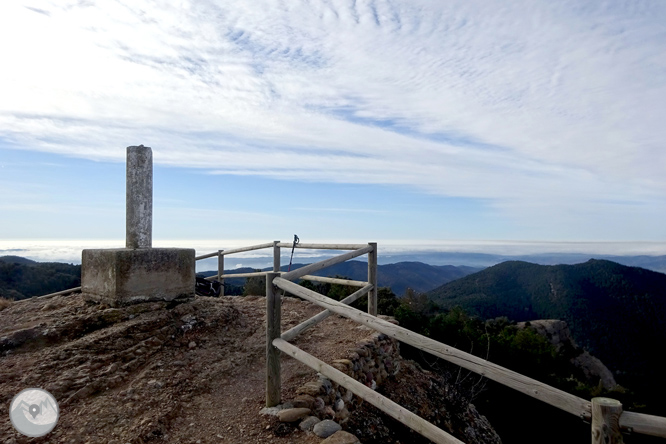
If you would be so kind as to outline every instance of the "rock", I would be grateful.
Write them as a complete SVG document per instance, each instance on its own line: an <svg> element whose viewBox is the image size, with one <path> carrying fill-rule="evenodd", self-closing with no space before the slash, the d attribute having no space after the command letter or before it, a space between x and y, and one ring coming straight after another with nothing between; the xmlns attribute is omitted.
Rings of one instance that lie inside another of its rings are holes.
<svg viewBox="0 0 666 444"><path fill-rule="evenodd" d="M262 408L259 412L260 415L273 416L277 416L281 409L277 407L264 407L266 408Z"/></svg>
<svg viewBox="0 0 666 444"><path fill-rule="evenodd" d="M339 424L334 421L330 420L323 420L315 425L313 428L313 432L318 436L322 438L327 438L332 435L336 432L341 430L343 428Z"/></svg>
<svg viewBox="0 0 666 444"><path fill-rule="evenodd" d="M197 346L196 342L192 341L188 344L188 346L191 350L192 349L196 347Z"/></svg>
<svg viewBox="0 0 666 444"><path fill-rule="evenodd" d="M341 431L336 432L321 442L321 444L360 444L359 439L354 435L345 431L339 430Z"/></svg>
<svg viewBox="0 0 666 444"><path fill-rule="evenodd" d="M349 367L343 364L339 363L332 363L331 366L337 370L346 374L350 373L349 372Z"/></svg>
<svg viewBox="0 0 666 444"><path fill-rule="evenodd" d="M315 409L315 398L309 395L304 394L300 395L293 399L292 403L295 408L304 408Z"/></svg>
<svg viewBox="0 0 666 444"><path fill-rule="evenodd" d="M318 375L319 377L319 383L321 383L321 385L324 391L324 393L330 393L333 387L332 386L332 382L326 377L322 375Z"/></svg>
<svg viewBox="0 0 666 444"><path fill-rule="evenodd" d="M341 410L337 412L336 413L335 420L339 422L341 424L345 423L348 419L350 414L347 408L346 407Z"/></svg>
<svg viewBox="0 0 666 444"><path fill-rule="evenodd" d="M151 380L147 382L147 386L150 388L154 389L158 389L162 388L164 384L162 382L155 380Z"/></svg>
<svg viewBox="0 0 666 444"><path fill-rule="evenodd" d="M313 427L318 423L322 421L321 420L315 416L309 416L304 419L303 419L299 425L299 428L304 431L312 431Z"/></svg>
<svg viewBox="0 0 666 444"><path fill-rule="evenodd" d="M353 364L352 363L349 359L335 359L337 360L333 360L332 363L336 364L341 364L349 367Z"/></svg>
<svg viewBox="0 0 666 444"><path fill-rule="evenodd" d="M311 413L311 410L307 408L292 408L279 411L277 415L279 420L282 422L294 422L299 420L307 416Z"/></svg>
<svg viewBox="0 0 666 444"><path fill-rule="evenodd" d="M297 391L298 394L306 394L314 397L325 391L321 382L308 382L300 387Z"/></svg>
<svg viewBox="0 0 666 444"><path fill-rule="evenodd" d="M595 380L593 379L601 380L604 389L608 390L612 390L618 386L611 371L605 366L601 360L591 355L586 350L582 354L571 360L574 365L582 370L587 378L590 380Z"/></svg>

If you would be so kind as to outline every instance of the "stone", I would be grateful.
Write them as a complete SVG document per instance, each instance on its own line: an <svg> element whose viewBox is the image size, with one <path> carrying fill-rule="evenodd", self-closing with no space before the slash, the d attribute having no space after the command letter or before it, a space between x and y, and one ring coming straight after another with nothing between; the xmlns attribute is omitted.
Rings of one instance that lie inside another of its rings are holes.
<svg viewBox="0 0 666 444"><path fill-rule="evenodd" d="M278 413L282 410L278 407L263 407L259 412L260 415L271 416L276 416L277 418Z"/></svg>
<svg viewBox="0 0 666 444"><path fill-rule="evenodd" d="M321 421L318 417L314 416L307 416L307 417L303 419L299 425L299 428L304 431L312 431L314 426Z"/></svg>
<svg viewBox="0 0 666 444"><path fill-rule="evenodd" d="M335 419L341 424L345 423L348 419L350 414L348 409L346 407L340 410L341 411L336 412Z"/></svg>
<svg viewBox="0 0 666 444"><path fill-rule="evenodd" d="M163 300L170 301L178 297L194 297L195 275L195 249L159 248L147 248L145 249L87 249L82 251L82 293L89 299L115 307L140 302Z"/></svg>
<svg viewBox="0 0 666 444"><path fill-rule="evenodd" d="M312 395L303 394L298 396L292 400L293 406L299 408L305 408L314 409L315 405L315 399Z"/></svg>
<svg viewBox="0 0 666 444"><path fill-rule="evenodd" d="M323 387L321 382L308 382L300 387L297 391L298 394L306 394L314 397L318 395L323 392Z"/></svg>
<svg viewBox="0 0 666 444"><path fill-rule="evenodd" d="M277 415L279 420L282 422L295 422L311 414L311 410L307 408L289 408L291 409L286 409L279 411Z"/></svg>
<svg viewBox="0 0 666 444"><path fill-rule="evenodd" d="M354 435L348 432L340 430L336 432L321 442L321 444L360 444L359 439Z"/></svg>
<svg viewBox="0 0 666 444"><path fill-rule="evenodd" d="M335 359L337 360L333 360L332 363L342 364L346 366L351 366L352 364L351 360L347 359Z"/></svg>
<svg viewBox="0 0 666 444"><path fill-rule="evenodd" d="M342 373L349 374L349 367L343 364L339 363L332 363L331 366Z"/></svg>
<svg viewBox="0 0 666 444"><path fill-rule="evenodd" d="M315 425L313 428L313 432L318 436L322 438L327 438L332 435L336 432L341 430L343 428L339 424L334 421L330 420L323 420Z"/></svg>

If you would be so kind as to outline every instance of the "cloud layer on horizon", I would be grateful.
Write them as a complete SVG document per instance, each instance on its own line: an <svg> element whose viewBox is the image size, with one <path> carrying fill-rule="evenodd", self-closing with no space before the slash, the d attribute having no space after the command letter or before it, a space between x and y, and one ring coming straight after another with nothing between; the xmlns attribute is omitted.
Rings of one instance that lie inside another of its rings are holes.
<svg viewBox="0 0 666 444"><path fill-rule="evenodd" d="M83 1L4 2L0 8L0 38L14 43L0 48L0 58L9 69L0 71L0 140L9 147L53 152L88 159L122 161L125 140L153 146L156 163L204 169L212 174L259 175L290 180L403 185L432 194L485 200L494 210L515 219L594 218L594 224L635 213L640 220L631 230L663 238L666 154L663 148L666 133L666 3L616 1L599 4L518 1L491 6L484 2L372 1L242 2L162 0L96 4Z"/></svg>

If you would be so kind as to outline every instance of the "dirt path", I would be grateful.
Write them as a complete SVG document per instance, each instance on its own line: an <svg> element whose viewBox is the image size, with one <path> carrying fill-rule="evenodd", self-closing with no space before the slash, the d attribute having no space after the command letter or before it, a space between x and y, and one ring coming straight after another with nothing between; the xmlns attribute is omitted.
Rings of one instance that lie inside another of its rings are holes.
<svg viewBox="0 0 666 444"><path fill-rule="evenodd" d="M14 431L6 414L0 415L0 443L108 443L113 444L159 442L200 443L318 443L320 439L299 431L280 436L284 430L273 417L258 415L264 403L265 343L265 299L260 297L197 298L185 303L146 303L117 309L87 302L81 295L16 303L0 312L0 411L8 412L12 397L24 388L41 387L52 393L60 404L61 412L58 427L44 438L27 438ZM342 357L370 333L348 320L334 315L295 341L298 346L326 361ZM297 387L315 377L314 372L293 359L283 357L283 399L289 399ZM285 297L282 310L283 331L320 311L315 305Z"/></svg>

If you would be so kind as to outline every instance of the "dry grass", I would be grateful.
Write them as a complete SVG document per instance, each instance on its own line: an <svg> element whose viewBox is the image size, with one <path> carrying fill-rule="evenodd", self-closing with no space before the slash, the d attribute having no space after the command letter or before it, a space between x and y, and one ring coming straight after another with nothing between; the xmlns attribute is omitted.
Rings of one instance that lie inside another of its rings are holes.
<svg viewBox="0 0 666 444"><path fill-rule="evenodd" d="M4 310L4 309L9 307L13 302L12 300L1 297L0 298L0 311Z"/></svg>

